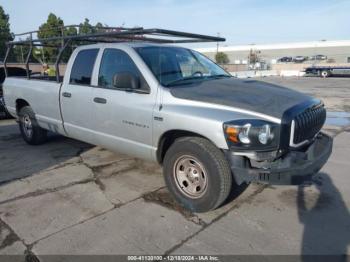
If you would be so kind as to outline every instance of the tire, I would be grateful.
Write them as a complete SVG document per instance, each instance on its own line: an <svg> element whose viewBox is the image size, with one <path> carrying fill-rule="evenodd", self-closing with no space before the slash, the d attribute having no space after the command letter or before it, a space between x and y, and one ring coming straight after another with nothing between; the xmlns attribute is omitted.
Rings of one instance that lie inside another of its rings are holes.
<svg viewBox="0 0 350 262"><path fill-rule="evenodd" d="M330 76L330 72L326 70L325 70L321 72L321 77L326 78Z"/></svg>
<svg viewBox="0 0 350 262"><path fill-rule="evenodd" d="M19 117L19 125L20 131L22 136L25 141L26 142L31 145L38 145L42 144L46 141L47 137L47 131L41 128L38 124L33 111L30 106L26 106L22 108L21 108L18 115Z"/></svg>
<svg viewBox="0 0 350 262"><path fill-rule="evenodd" d="M217 208L225 201L231 191L232 183L232 174L228 163L222 151L209 141L203 138L195 137L184 137L176 140L167 151L163 163L163 172L166 184L169 190L172 194L177 202L185 208L194 212L206 212Z"/></svg>

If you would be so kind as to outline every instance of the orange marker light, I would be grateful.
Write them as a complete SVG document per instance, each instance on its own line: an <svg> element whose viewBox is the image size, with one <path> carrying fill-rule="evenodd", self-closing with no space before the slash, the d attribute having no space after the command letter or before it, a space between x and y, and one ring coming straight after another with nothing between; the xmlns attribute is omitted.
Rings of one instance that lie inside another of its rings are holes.
<svg viewBox="0 0 350 262"><path fill-rule="evenodd" d="M237 128L233 127L227 127L226 129L226 133L228 137L229 140L235 143L238 143L239 141L238 136L239 134L239 130Z"/></svg>

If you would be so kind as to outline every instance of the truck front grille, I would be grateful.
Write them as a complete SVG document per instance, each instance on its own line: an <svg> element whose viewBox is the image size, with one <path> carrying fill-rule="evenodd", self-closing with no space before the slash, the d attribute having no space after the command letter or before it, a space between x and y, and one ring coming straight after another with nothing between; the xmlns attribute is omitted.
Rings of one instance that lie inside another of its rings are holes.
<svg viewBox="0 0 350 262"><path fill-rule="evenodd" d="M315 136L321 129L326 119L326 111L323 105L321 105L316 107L310 108L295 117L292 123L292 125L290 145L295 147L305 143L309 140L315 137Z"/></svg>

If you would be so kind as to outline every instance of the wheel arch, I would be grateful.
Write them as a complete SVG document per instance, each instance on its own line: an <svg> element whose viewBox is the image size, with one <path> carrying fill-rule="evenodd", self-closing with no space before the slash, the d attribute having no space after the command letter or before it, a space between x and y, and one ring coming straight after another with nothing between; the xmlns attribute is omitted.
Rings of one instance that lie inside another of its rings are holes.
<svg viewBox="0 0 350 262"><path fill-rule="evenodd" d="M193 132L185 130L177 129L173 129L175 130L169 130L163 133L160 138L158 142L157 153L156 151L157 162L162 165L164 157L167 151L174 142L178 139L184 137L200 137L206 139L214 144L210 139L200 134Z"/></svg>
<svg viewBox="0 0 350 262"><path fill-rule="evenodd" d="M30 106L30 104L25 100L20 98L16 100L16 105L15 103L16 107L16 109L17 115L21 109L26 106Z"/></svg>

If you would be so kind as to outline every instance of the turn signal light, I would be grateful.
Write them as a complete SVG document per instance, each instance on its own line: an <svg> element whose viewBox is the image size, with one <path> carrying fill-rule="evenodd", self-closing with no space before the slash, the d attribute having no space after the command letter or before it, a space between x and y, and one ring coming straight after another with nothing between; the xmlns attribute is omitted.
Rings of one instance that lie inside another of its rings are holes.
<svg viewBox="0 0 350 262"><path fill-rule="evenodd" d="M231 142L238 143L239 141L238 137L239 133L239 130L237 128L229 126L229 127L226 128L226 133L228 138Z"/></svg>

